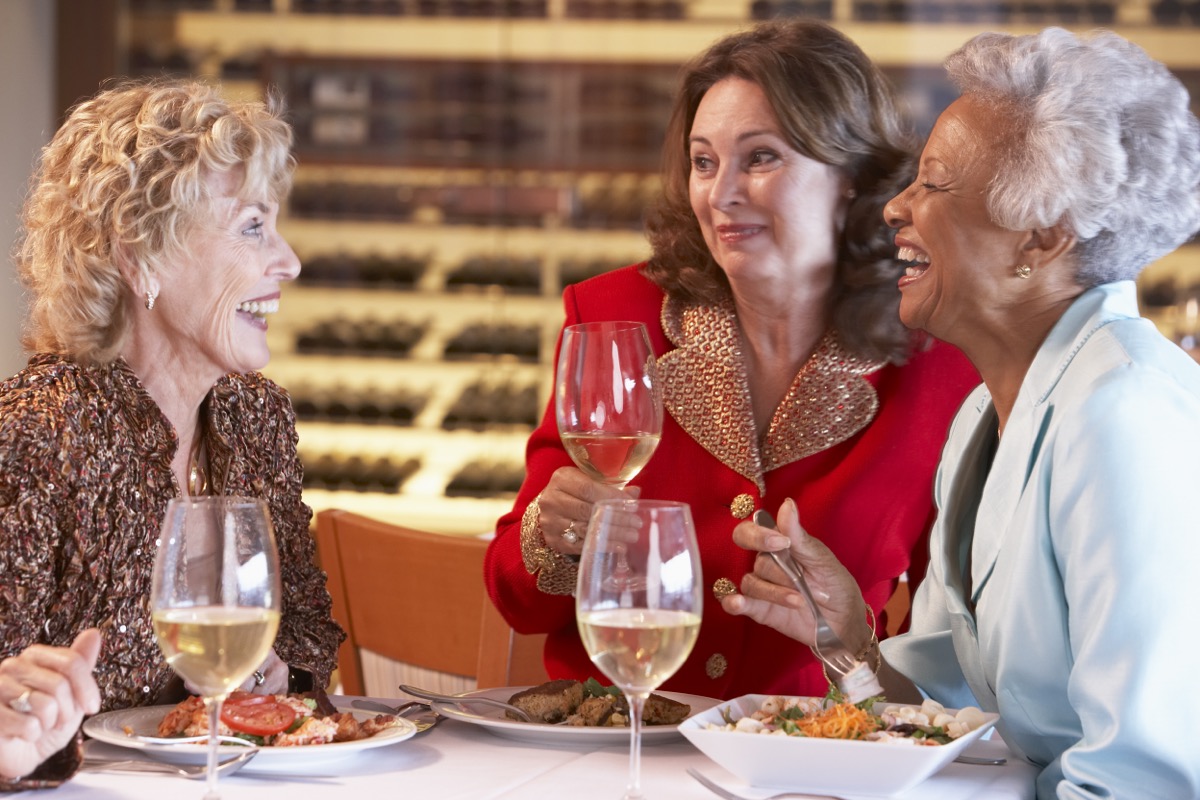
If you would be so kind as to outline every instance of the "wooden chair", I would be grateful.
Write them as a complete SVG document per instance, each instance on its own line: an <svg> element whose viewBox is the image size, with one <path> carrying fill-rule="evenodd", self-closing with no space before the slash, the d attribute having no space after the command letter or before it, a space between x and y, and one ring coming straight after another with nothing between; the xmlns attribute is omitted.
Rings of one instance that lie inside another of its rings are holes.
<svg viewBox="0 0 1200 800"><path fill-rule="evenodd" d="M374 685L364 677L364 662L374 655L414 668L459 677L464 683L443 688L467 689L537 684L547 680L541 657L544 636L515 635L490 601L483 583L484 539L419 531L334 508L317 514L317 544L321 566L327 572L334 617L348 633L339 653L341 692L351 695L376 694L389 697L399 695L397 686Z"/></svg>

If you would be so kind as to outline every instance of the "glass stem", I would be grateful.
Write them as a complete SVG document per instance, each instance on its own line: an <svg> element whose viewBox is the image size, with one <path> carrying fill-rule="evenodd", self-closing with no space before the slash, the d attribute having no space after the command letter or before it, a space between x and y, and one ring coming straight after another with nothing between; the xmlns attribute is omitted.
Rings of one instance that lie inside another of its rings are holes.
<svg viewBox="0 0 1200 800"><path fill-rule="evenodd" d="M631 742L630 749L630 773L629 782L623 800L641 800L644 796L641 791L640 778L640 767L642 720L644 706L650 692L626 692L629 705Z"/></svg>
<svg viewBox="0 0 1200 800"><path fill-rule="evenodd" d="M206 776L206 792L204 800L219 800L219 794L217 788L217 768L220 744L219 735L219 722L223 696L205 698L206 709L208 713L209 731Z"/></svg>

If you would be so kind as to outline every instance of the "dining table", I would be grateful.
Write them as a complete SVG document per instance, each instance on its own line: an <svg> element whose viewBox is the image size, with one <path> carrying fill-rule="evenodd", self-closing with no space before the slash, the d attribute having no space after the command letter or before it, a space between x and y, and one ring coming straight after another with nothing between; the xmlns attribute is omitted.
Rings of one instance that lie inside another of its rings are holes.
<svg viewBox="0 0 1200 800"><path fill-rule="evenodd" d="M628 739L609 739L603 743L566 737L559 743L522 741L496 734L495 729L448 718L432 728L386 746L356 751L334 761L297 759L282 771L277 763L268 771L255 770L254 760L239 772L221 778L219 785L222 800L297 800L316 796L372 798L380 797L438 798L442 800L545 800L550 797L577 800L619 800L629 779ZM1011 753L997 735L971 744L965 755L1008 758L1002 766L953 763L913 789L895 797L899 800L1033 800L1036 768ZM686 774L690 767L749 798L763 798L778 792L751 787L713 762L680 735L645 745L641 754L642 785L646 800L713 800L716 796ZM160 774L92 771L81 772L52 793L52 800L141 800L199 800L205 793L204 781ZM92 739L84 745L87 758L116 760L148 757L127 747ZM348 705L354 698L332 697L336 705Z"/></svg>

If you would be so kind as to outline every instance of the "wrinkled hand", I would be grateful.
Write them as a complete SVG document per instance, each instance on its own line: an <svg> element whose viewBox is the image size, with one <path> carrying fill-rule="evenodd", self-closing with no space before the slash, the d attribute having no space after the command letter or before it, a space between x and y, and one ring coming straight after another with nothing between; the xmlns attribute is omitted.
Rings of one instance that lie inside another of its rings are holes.
<svg viewBox="0 0 1200 800"><path fill-rule="evenodd" d="M792 556L803 572L815 600L825 618L852 651L856 652L870 640L871 632L866 621L865 604L856 581L826 546L802 530L795 502L788 498L781 506L778 517L778 532L761 527L750 520L740 523L733 531L734 542L745 549L761 552L755 561L754 570L743 577L740 594L730 594L721 600L722 607L730 614L747 616L809 646L814 645L815 621L803 596L794 587L786 575L766 553L791 549Z"/></svg>
<svg viewBox="0 0 1200 800"><path fill-rule="evenodd" d="M540 526L547 547L563 554L578 555L582 552L585 536L593 505L598 501L606 499L637 499L640 494L640 487L629 486L622 490L592 480L576 467L561 467L555 471L546 487L540 494L539 515ZM578 538L574 544L563 539L563 534L571 525Z"/></svg>
<svg viewBox="0 0 1200 800"><path fill-rule="evenodd" d="M27 774L70 742L81 725L84 715L96 713L100 707L100 694L93 672L102 644L100 631L89 628L79 634L69 648L32 644L21 653L0 662L0 752L0 775L14 779ZM22 714L12 709L8 703L27 692L31 711Z"/></svg>

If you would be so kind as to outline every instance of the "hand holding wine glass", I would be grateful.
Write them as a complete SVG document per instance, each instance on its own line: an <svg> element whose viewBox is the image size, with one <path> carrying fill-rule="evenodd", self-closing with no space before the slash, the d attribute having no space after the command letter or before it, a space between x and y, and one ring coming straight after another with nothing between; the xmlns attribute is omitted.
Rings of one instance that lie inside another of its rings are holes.
<svg viewBox="0 0 1200 800"><path fill-rule="evenodd" d="M652 691L678 670L690 653L698 635L703 604L699 552L690 510L686 503L649 500L602 500L594 506L580 563L576 595L576 614L581 637L592 661L625 695L629 702L631 735L630 781L624 800L640 799L640 746L643 706Z"/></svg>
<svg viewBox="0 0 1200 800"><path fill-rule="evenodd" d="M567 326L563 333L556 375L555 406L559 432L567 452L583 472L598 482L622 488L649 462L662 434L663 408L656 363L645 326L638 322L606 321Z"/></svg>
<svg viewBox="0 0 1200 800"><path fill-rule="evenodd" d="M207 800L218 799L215 770L219 744L217 736L222 703L227 695L250 677L272 647L280 620L279 562L268 512L261 500L235 497L195 497L174 499L168 504L153 573L151 601L154 629L161 650L174 671L203 694L209 721Z"/></svg>

